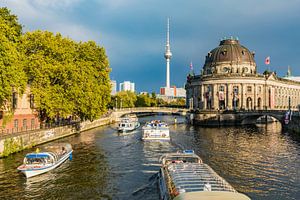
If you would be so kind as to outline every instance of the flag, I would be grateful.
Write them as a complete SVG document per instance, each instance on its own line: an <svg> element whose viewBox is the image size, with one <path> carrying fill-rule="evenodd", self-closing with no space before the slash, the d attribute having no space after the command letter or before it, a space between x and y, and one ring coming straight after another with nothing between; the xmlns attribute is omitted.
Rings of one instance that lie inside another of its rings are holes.
<svg viewBox="0 0 300 200"><path fill-rule="evenodd" d="M271 64L270 63L270 56L268 56L267 58L266 56L265 63L267 65Z"/></svg>
<svg viewBox="0 0 300 200"><path fill-rule="evenodd" d="M193 70L193 65L191 61L190 66L190 70Z"/></svg>

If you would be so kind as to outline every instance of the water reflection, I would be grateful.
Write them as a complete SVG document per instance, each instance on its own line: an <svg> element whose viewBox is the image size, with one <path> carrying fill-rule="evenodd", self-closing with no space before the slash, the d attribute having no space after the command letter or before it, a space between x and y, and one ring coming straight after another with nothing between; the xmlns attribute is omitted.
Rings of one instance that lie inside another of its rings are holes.
<svg viewBox="0 0 300 200"><path fill-rule="evenodd" d="M298 168L299 164L299 146L292 141L280 132L280 126L276 123L274 123L262 128L258 127L226 128L218 129L204 129L198 128L194 136L195 140L194 145L202 158L209 164L222 176L238 190L256 198L267 197L266 199L286 199L286 193L291 193L295 196L299 191L297 185L299 186L299 172Z"/></svg>
<svg viewBox="0 0 300 200"><path fill-rule="evenodd" d="M72 161L67 161L57 168L46 174L28 179L18 173L16 169L22 162L24 155L33 150L27 150L10 156L4 159L0 159L0 199L7 199L134 199L153 200L158 198L158 192L156 184L156 175L160 166L158 159L162 154L176 151L180 149L194 149L199 156L239 191L245 193L254 199L274 200L279 199L297 199L300 195L299 189L300 183L299 172L300 160L299 136L294 136L287 133L282 133L280 124L276 123L265 125L242 127L214 128L203 128L186 125L183 118L176 116L178 121L174 125L174 116L166 116L162 115L146 117L139 119L142 125L153 118L163 120L170 124L171 142L154 143L141 141L141 126L138 130L125 134L118 134L114 125L100 128L66 138L61 140L72 144L74 152Z"/></svg>

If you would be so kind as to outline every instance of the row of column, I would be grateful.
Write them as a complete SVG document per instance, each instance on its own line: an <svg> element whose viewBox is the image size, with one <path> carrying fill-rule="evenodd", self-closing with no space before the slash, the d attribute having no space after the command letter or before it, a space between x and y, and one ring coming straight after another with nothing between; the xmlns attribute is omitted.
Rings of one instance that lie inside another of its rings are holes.
<svg viewBox="0 0 300 200"><path fill-rule="evenodd" d="M251 85L252 89L250 94L245 95L245 91L247 93L245 86L248 86L248 84L230 84L224 83L226 84L203 84L198 87L192 89L200 90L199 95L195 95L196 93L195 91L191 92L194 94L193 101L195 107L202 109L211 109L218 110L220 101L219 87L224 85L224 90L223 92L225 104L225 108L232 110L236 106L236 109L243 109L247 108L248 103L248 108L255 109L262 109L271 108L270 102L270 98L272 94L268 91L273 89L265 87L263 85L259 85L255 84ZM238 105L233 105L234 101L233 102L235 93L233 89L234 86L238 86L238 89L236 102ZM261 86L261 91L258 95L257 90L257 86Z"/></svg>

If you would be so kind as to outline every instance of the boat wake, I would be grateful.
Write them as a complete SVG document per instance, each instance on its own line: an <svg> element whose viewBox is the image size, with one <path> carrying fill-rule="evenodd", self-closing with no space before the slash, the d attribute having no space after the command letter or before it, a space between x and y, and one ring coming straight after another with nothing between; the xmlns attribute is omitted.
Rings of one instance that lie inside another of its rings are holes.
<svg viewBox="0 0 300 200"><path fill-rule="evenodd" d="M150 178L149 176L148 182L149 183L145 184L138 188L134 191L132 192L132 196L137 196L141 195L142 196L146 193L151 192L153 190L153 186L157 184L158 177L158 173L153 174Z"/></svg>

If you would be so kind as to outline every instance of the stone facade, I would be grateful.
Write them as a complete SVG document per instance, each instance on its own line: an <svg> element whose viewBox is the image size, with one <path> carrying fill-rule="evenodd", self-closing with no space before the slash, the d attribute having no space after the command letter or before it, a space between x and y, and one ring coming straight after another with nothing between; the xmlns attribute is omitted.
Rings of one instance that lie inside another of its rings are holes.
<svg viewBox="0 0 300 200"><path fill-rule="evenodd" d="M300 82L290 80L278 77L275 72L267 72L264 74L257 73L256 64L254 60L254 53L238 43L240 42L236 39L230 38L221 41L219 46L208 53L203 69L200 75L189 75L187 79L186 88L187 94L186 98L187 105L190 109L199 110L289 110L287 109L297 110L300 103Z"/></svg>

